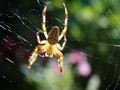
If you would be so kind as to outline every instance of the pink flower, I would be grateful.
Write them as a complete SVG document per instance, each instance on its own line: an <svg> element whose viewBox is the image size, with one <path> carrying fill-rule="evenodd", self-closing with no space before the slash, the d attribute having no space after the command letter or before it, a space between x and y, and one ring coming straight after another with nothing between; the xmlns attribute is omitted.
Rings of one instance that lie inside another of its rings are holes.
<svg viewBox="0 0 120 90"><path fill-rule="evenodd" d="M79 74L85 77L89 76L91 72L91 68L89 63L88 62L85 62L78 64L77 67Z"/></svg>
<svg viewBox="0 0 120 90"><path fill-rule="evenodd" d="M77 50L75 53L75 51L71 53L70 54L71 61L73 64L77 64L80 63L84 61L87 61L87 57L85 53L81 52L77 52Z"/></svg>
<svg viewBox="0 0 120 90"><path fill-rule="evenodd" d="M87 54L84 53L86 52L80 51L82 52L75 51L71 53L70 52L70 57L71 61L73 64L77 64L77 69L80 75L84 76L84 77L88 76L91 72L91 68L89 62L88 64Z"/></svg>

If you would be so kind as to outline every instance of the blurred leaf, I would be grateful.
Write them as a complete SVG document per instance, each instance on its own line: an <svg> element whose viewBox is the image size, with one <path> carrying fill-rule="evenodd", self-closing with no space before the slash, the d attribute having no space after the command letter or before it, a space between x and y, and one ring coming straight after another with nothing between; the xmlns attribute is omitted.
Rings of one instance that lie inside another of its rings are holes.
<svg viewBox="0 0 120 90"><path fill-rule="evenodd" d="M73 23L70 29L70 33L73 38L77 40L83 40L84 38L84 33L80 30L80 26L74 23Z"/></svg>

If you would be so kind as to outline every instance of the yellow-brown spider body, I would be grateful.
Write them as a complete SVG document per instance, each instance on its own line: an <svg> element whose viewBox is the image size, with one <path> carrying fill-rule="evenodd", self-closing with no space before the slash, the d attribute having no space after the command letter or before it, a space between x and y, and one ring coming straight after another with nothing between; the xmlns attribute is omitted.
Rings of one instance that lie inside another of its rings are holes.
<svg viewBox="0 0 120 90"><path fill-rule="evenodd" d="M57 42L58 43L59 32L59 28L56 26L54 26L51 30L48 35L48 39L47 40L48 42L46 44L46 51L45 55L49 57L52 57L55 49L56 47Z"/></svg>
<svg viewBox="0 0 120 90"><path fill-rule="evenodd" d="M53 27L49 33L50 34L47 34L46 25L46 19L45 15L46 17L46 12L47 6L45 6L45 8L43 10L42 14L43 18L43 22L42 27L46 40L42 40L41 42L39 35L40 29L36 34L37 40L39 44L35 49L28 61L29 61L28 69L29 67L30 69L33 63L34 63L36 59L39 54L45 53L45 56L48 57L53 57L54 54L55 56L58 60L58 65L60 69L60 72L62 72L63 68L63 54L61 52L64 48L67 40L66 37L65 33L66 33L67 28L68 14L65 4L63 2L63 5L65 9L65 18L64 29L63 29L61 34L59 36L59 28L56 26ZM64 37L64 41L61 47L60 43L59 45L58 42L62 39L60 38Z"/></svg>
<svg viewBox="0 0 120 90"><path fill-rule="evenodd" d="M51 30L49 34L48 35L48 43L52 45L56 44L57 42L58 44L59 34L59 28L56 26L54 26Z"/></svg>

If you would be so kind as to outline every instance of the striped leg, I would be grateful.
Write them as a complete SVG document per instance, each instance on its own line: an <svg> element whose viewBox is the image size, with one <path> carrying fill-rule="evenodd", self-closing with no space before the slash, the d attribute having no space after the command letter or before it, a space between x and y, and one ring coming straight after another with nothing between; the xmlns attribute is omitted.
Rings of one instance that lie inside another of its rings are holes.
<svg viewBox="0 0 120 90"><path fill-rule="evenodd" d="M64 28L60 36L59 35L59 40L63 37L66 32L67 28L68 16L67 8L66 7L65 3L63 3L63 4L65 11L65 17Z"/></svg>
<svg viewBox="0 0 120 90"><path fill-rule="evenodd" d="M58 60L58 66L60 70L60 72L63 72L63 54L58 50L57 49L54 53L54 54Z"/></svg>
<svg viewBox="0 0 120 90"><path fill-rule="evenodd" d="M36 34L37 40L39 44L44 44L48 41L44 40L40 41L40 39L39 35L40 29Z"/></svg>
<svg viewBox="0 0 120 90"><path fill-rule="evenodd" d="M35 49L28 61L29 63L30 64L26 67L30 68L31 68L31 67L36 60L37 56L39 55L37 54L41 54L45 52L45 46L41 45L38 45Z"/></svg>
<svg viewBox="0 0 120 90"><path fill-rule="evenodd" d="M60 44L57 44L57 48L61 51L63 50L65 46L67 41L66 36L64 33L64 41L61 47Z"/></svg>
<svg viewBox="0 0 120 90"><path fill-rule="evenodd" d="M35 61L38 55L37 53L38 49L37 47L32 54L32 55L29 59L29 61L28 59L29 65L26 67L30 68L31 68L31 67Z"/></svg>
<svg viewBox="0 0 120 90"><path fill-rule="evenodd" d="M43 22L42 23L42 27L44 34L47 40L48 34L47 36L46 24L46 14L47 6L45 6L42 12Z"/></svg>

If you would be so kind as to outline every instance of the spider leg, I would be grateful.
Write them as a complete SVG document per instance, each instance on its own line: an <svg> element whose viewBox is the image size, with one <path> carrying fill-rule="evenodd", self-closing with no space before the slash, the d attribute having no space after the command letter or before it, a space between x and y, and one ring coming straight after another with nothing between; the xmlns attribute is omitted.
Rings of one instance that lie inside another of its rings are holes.
<svg viewBox="0 0 120 90"><path fill-rule="evenodd" d="M38 55L37 53L38 49L39 48L35 48L34 52L33 52L31 57L30 57L28 61L29 63L28 68L31 68L32 65L35 61Z"/></svg>
<svg viewBox="0 0 120 90"><path fill-rule="evenodd" d="M35 48L35 49L28 61L29 62L28 67L28 68L32 68L31 67L35 61L39 53L40 54L41 54L45 52L45 46L39 45Z"/></svg>
<svg viewBox="0 0 120 90"><path fill-rule="evenodd" d="M60 36L59 35L59 40L63 37L66 32L67 28L68 17L68 13L65 3L63 3L63 4L65 11L65 17L64 28Z"/></svg>
<svg viewBox="0 0 120 90"><path fill-rule="evenodd" d="M44 40L40 41L40 39L39 35L40 29L36 34L37 40L39 44L44 44L48 41Z"/></svg>
<svg viewBox="0 0 120 90"><path fill-rule="evenodd" d="M42 28L46 39L48 38L46 27L46 15L47 5L46 5L43 10L42 13L43 20L42 24Z"/></svg>
<svg viewBox="0 0 120 90"><path fill-rule="evenodd" d="M66 36L64 33L64 41L61 47L60 44L57 44L57 47L60 51L64 49L65 46L67 41Z"/></svg>
<svg viewBox="0 0 120 90"><path fill-rule="evenodd" d="M58 66L60 70L61 73L63 70L63 55L57 48L56 51L55 50L54 54L56 57L57 59L58 57Z"/></svg>

